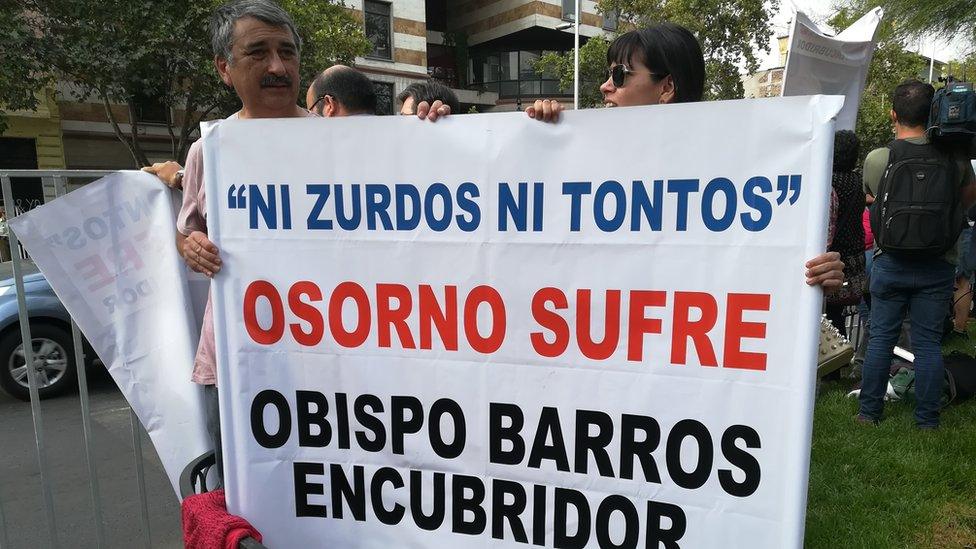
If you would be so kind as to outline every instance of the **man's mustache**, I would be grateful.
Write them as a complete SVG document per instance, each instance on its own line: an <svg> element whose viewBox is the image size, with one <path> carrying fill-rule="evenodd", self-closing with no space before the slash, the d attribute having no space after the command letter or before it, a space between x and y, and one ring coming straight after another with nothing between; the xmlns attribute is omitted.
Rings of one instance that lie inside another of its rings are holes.
<svg viewBox="0 0 976 549"><path fill-rule="evenodd" d="M292 84L292 80L290 76L286 75L267 75L261 79L260 85L262 88L267 87L288 86L289 88Z"/></svg>

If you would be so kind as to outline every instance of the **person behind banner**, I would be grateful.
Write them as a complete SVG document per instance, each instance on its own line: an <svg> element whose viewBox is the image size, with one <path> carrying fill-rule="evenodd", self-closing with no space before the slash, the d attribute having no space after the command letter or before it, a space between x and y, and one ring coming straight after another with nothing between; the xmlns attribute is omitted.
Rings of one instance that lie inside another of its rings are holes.
<svg viewBox="0 0 976 549"><path fill-rule="evenodd" d="M241 108L231 119L288 118L312 116L297 105L300 54L302 42L290 15L271 0L234 0L219 7L212 16L210 30L216 71L224 84L233 88L241 102ZM178 215L176 240L178 251L190 268L209 277L216 275L222 267L218 249L208 238L202 142L198 140L189 149L184 173L180 179L183 190L183 205ZM208 298L191 378L192 382L203 385L206 397L207 422L215 447L217 474L222 480L222 461L217 386L212 299Z"/></svg>
<svg viewBox="0 0 976 549"><path fill-rule="evenodd" d="M968 160L956 159L930 142L926 135L926 127L934 93L933 86L916 80L907 80L894 89L890 114L895 130L895 140L886 147L873 150L864 161L864 190L879 200L872 206L871 223L876 245L870 283L871 315L867 354L863 364L858 423L876 424L881 420L893 352L907 311L911 321L911 343L914 356L916 408L915 419L918 429L934 429L939 427L941 398L945 374L941 346L944 324L949 314L956 269L955 246L941 248L944 252L908 251L918 243L909 239L922 235L927 239L949 231L949 224L927 222L913 226L916 216L935 210L937 220L951 220L953 213L959 213L959 231L964 223L960 206L969 207L976 199L976 178ZM903 201L903 196L918 196L924 190L925 209ZM895 226L904 230L892 232L889 216L904 210ZM958 234L945 234L943 240L954 244ZM904 174L902 166L914 170ZM925 231L912 230L925 226Z"/></svg>
<svg viewBox="0 0 976 549"><path fill-rule="evenodd" d="M423 82L416 82L408 86L396 97L401 106L399 115L414 115L418 113L418 106L425 104L435 104L439 101L449 108L451 112L460 113L460 103L455 93L448 87L434 80L430 80Z"/></svg>
<svg viewBox="0 0 976 549"><path fill-rule="evenodd" d="M976 271L976 256L973 252L972 234L974 221L976 221L976 207L971 207L967 212L967 224L960 235L957 245L957 263L955 289L953 297L953 328L952 337L960 339L964 342L968 342L969 338L967 330L967 326L973 301L973 291L974 271Z"/></svg>
<svg viewBox="0 0 976 549"><path fill-rule="evenodd" d="M306 109L309 113L324 117L375 114L376 96L371 82L360 71L344 65L335 65L320 73L306 91ZM442 86L446 92L436 87L433 93L424 95L418 91L409 113L402 110L400 114L415 114L419 118L434 121L459 110L459 103L451 90ZM165 161L142 168L142 170L156 175L171 188L181 189L185 172L182 166L174 161ZM406 88L399 98L401 102L404 94L413 93L415 84Z"/></svg>
<svg viewBox="0 0 976 549"><path fill-rule="evenodd" d="M699 42L687 28L671 23L659 23L647 27L627 32L613 41L607 52L608 78L600 87L606 107L618 107L696 102L703 99L705 79L704 59ZM819 285L826 290L838 289L843 283L843 263L838 252L826 252L806 262L806 284ZM530 118L547 122L557 122L564 107L556 100L545 99L536 101L525 110Z"/></svg>
<svg viewBox="0 0 976 549"><path fill-rule="evenodd" d="M215 68L223 82L234 89L243 106L231 118L242 119L311 117L315 115L298 105L301 38L290 15L272 0L233 0L220 6L213 14L210 25ZM173 161L155 164L143 169L158 176L171 188L183 188L183 204L177 219L177 249L190 269L212 278L221 270L222 264L218 248L208 239L202 143L199 139L189 148L185 170ZM222 480L222 460L217 385L212 300L208 297L191 378L192 382L203 385L206 397L207 423L215 447L217 474ZM425 107L422 118L432 121L451 112L449 107L435 104Z"/></svg>
<svg viewBox="0 0 976 549"><path fill-rule="evenodd" d="M870 208L874 201L874 197L865 193L865 207L862 213L861 221L864 235L864 252L865 276L862 299L858 306L858 317L860 327L855 355L852 361L851 377L857 379L861 378L861 371L866 353L870 330L870 299L869 284L874 254L874 241L869 222Z"/></svg>
<svg viewBox="0 0 976 549"><path fill-rule="evenodd" d="M843 311L845 306L857 305L861 301L865 272L864 251L864 234L862 220L862 213L865 207L865 196L862 186L860 173L856 169L859 152L859 141L855 133L849 130L840 130L835 133L834 146L832 188L838 199L838 204L834 236L828 246L828 250L838 252L844 264L844 285L836 292L826 297L826 313L829 320L842 334L847 335Z"/></svg>
<svg viewBox="0 0 976 549"><path fill-rule="evenodd" d="M341 65L336 65L325 70L317 76L306 92L306 106L308 111L319 116L328 117L368 114L376 114L376 97L372 82L362 73L352 68ZM415 103L415 108L409 113L399 113L415 115L419 118L434 121L439 117L448 115L459 110L458 102L451 103L445 98L433 96L422 98ZM413 84L405 89L401 94L405 93L418 84Z"/></svg>
<svg viewBox="0 0 976 549"><path fill-rule="evenodd" d="M343 65L335 65L325 70L317 76L307 90L306 95L306 105L309 112L318 116L327 118L344 116L375 115L377 100L372 82L362 73L350 67Z"/></svg>

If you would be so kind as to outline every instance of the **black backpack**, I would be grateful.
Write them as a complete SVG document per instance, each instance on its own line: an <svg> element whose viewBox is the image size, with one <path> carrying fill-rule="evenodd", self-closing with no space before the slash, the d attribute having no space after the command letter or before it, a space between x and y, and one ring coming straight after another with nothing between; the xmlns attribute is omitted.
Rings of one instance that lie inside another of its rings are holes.
<svg viewBox="0 0 976 549"><path fill-rule="evenodd" d="M949 403L970 399L976 396L976 359L961 353L956 352L944 357L944 362L946 377L944 390Z"/></svg>
<svg viewBox="0 0 976 549"><path fill-rule="evenodd" d="M889 161L879 186L875 202L870 213L870 224L877 246L886 253L905 258L930 258L940 256L952 248L965 224L965 217L960 198L961 180L957 165L949 153L931 144L919 145L903 140L894 140L889 145Z"/></svg>

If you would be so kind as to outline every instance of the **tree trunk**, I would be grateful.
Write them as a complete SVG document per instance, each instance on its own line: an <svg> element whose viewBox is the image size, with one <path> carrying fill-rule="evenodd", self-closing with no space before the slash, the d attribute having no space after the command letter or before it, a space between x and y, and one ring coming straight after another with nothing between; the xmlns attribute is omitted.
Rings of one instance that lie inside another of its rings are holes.
<svg viewBox="0 0 976 549"><path fill-rule="evenodd" d="M137 168L150 165L148 158L142 149L139 142L140 138L138 132L138 122L137 115L134 104L130 100L127 104L129 114L131 143L133 143L133 148L136 154Z"/></svg>
<svg viewBox="0 0 976 549"><path fill-rule="evenodd" d="M123 133L111 107L110 101L104 91L98 90L107 116L112 126L116 136L127 148L134 162L134 167L139 168L148 164L145 155L139 146L138 142L130 141Z"/></svg>
<svg viewBox="0 0 976 549"><path fill-rule="evenodd" d="M171 105L167 105L167 130L170 137L171 151L172 158L183 165L184 163L179 154L179 143L174 131L174 119L173 114L175 110Z"/></svg>
<svg viewBox="0 0 976 549"><path fill-rule="evenodd" d="M177 156L178 162L185 163L185 158L192 143L191 138L193 132L200 124L216 107L216 105L212 105L202 112L195 114L197 107L191 103L188 103L183 122L179 142L179 150Z"/></svg>

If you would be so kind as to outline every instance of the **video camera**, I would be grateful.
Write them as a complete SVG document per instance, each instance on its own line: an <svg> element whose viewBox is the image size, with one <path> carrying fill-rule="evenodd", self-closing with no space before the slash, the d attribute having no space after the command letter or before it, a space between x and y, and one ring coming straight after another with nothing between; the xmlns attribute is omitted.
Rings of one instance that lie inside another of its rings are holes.
<svg viewBox="0 0 976 549"><path fill-rule="evenodd" d="M976 160L976 94L973 83L957 81L952 75L937 79L945 85L936 91L931 108L927 132L932 141L950 146Z"/></svg>

